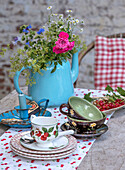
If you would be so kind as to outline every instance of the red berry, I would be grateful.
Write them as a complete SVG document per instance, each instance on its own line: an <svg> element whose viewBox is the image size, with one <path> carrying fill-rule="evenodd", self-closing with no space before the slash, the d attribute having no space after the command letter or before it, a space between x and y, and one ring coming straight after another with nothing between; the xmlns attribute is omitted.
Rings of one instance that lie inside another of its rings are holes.
<svg viewBox="0 0 125 170"><path fill-rule="evenodd" d="M47 138L47 136L46 138L43 134L41 137L41 140L45 141Z"/></svg>
<svg viewBox="0 0 125 170"><path fill-rule="evenodd" d="M47 132L45 132L44 135L44 137L48 137L49 133Z"/></svg>
<svg viewBox="0 0 125 170"><path fill-rule="evenodd" d="M41 131L37 131L39 132L35 135L39 137L41 136Z"/></svg>
<svg viewBox="0 0 125 170"><path fill-rule="evenodd" d="M56 131L54 131L53 133L55 136L56 132Z"/></svg>

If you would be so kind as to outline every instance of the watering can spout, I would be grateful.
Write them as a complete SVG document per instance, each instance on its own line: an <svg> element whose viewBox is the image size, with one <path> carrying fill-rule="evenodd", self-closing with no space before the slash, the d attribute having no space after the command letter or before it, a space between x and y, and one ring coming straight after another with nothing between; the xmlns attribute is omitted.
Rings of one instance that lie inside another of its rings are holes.
<svg viewBox="0 0 125 170"><path fill-rule="evenodd" d="M78 54L80 50L77 51L77 52L73 54L72 59L72 63L71 72L73 83L76 81L79 73L79 69L78 58Z"/></svg>

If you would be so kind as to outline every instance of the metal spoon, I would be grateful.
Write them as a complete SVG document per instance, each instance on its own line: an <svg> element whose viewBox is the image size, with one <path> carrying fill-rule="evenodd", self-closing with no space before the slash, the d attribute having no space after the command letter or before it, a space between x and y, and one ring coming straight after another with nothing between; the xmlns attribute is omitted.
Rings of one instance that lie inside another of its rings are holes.
<svg viewBox="0 0 125 170"><path fill-rule="evenodd" d="M29 144L35 142L35 140L31 137L27 135L23 136L20 138L20 141L24 142L25 144Z"/></svg>

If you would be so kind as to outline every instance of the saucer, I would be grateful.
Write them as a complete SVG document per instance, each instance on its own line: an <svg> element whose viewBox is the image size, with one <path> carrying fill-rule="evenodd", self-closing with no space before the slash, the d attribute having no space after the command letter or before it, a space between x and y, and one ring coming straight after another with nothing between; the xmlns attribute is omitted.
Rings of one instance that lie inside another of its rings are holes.
<svg viewBox="0 0 125 170"><path fill-rule="evenodd" d="M29 133L29 131L25 132L22 132L15 135L11 138L10 143L11 146L20 151L33 154L50 154L54 153L52 154L64 152L72 149L76 147L77 146L77 142L76 138L70 135L65 136L67 137L69 142L68 141L68 145L63 148L57 149L58 150L54 149L42 151L40 150L32 150L27 148L22 145L21 146L20 139L21 137Z"/></svg>
<svg viewBox="0 0 125 170"><path fill-rule="evenodd" d="M31 102L27 104L32 106L31 107L28 111L29 118L25 120L24 120L19 117L19 113L16 109L10 110L7 111L0 114L0 123L10 127L19 128L27 128L31 127L30 115L31 116L33 114L37 116L42 116L43 114L43 110L40 111L40 106L39 108L38 104L34 101ZM52 113L47 110L46 109L44 116L49 117L51 117Z"/></svg>
<svg viewBox="0 0 125 170"><path fill-rule="evenodd" d="M86 138L84 139L94 138L98 137L103 134L108 130L108 126L106 124L102 124L101 126L92 131L91 129L91 131L87 131L80 133L77 132L77 129L76 129L74 134L72 135L78 138ZM61 125L61 129L64 131L72 129L73 131L74 129L74 127L69 124L71 123L68 122L65 123ZM68 123L69 125L70 126L65 125Z"/></svg>
<svg viewBox="0 0 125 170"><path fill-rule="evenodd" d="M29 149L36 150L46 151L47 149L47 151L56 150L63 148L67 146L69 142L68 138L66 136L62 136L54 140L50 143L48 145L44 145L40 144L42 145L38 144L37 146L37 142L27 143L26 143L22 140L21 139L26 137L30 137L30 131L29 133L21 137L23 138L20 138L20 141L21 145Z"/></svg>

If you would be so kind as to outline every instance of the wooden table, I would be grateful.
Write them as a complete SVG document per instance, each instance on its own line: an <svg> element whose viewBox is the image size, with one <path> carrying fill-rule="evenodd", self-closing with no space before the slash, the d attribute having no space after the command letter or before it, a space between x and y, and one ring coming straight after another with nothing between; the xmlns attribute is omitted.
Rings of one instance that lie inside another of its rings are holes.
<svg viewBox="0 0 125 170"><path fill-rule="evenodd" d="M98 138L91 148L89 152L83 160L77 170L85 170L83 169L90 170L124 170L125 168L125 109L122 109L114 113L113 117L109 120L108 125L109 129L106 134L104 134ZM18 96L16 91L15 90L1 100L0 101L0 113L13 108L14 106L18 105ZM9 127L0 124L0 135L5 132L8 128ZM27 91L27 88L22 88L22 91L25 92Z"/></svg>

